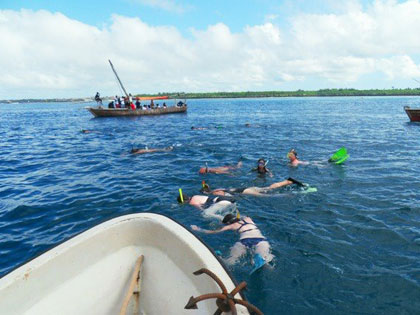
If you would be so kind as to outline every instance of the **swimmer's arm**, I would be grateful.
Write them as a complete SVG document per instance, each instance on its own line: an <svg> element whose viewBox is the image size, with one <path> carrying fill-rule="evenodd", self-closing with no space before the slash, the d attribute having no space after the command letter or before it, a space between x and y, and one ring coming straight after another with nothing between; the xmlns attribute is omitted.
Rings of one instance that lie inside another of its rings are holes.
<svg viewBox="0 0 420 315"><path fill-rule="evenodd" d="M231 225L225 226L223 228L215 230L209 230L203 229L195 225L191 225L191 229L195 231L196 231L208 234L214 234L234 229L230 226Z"/></svg>

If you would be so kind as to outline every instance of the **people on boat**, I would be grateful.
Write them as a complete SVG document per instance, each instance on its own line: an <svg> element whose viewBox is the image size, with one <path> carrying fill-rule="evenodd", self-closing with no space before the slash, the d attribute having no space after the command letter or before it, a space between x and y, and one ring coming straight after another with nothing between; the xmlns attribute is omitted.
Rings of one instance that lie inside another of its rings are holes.
<svg viewBox="0 0 420 315"><path fill-rule="evenodd" d="M136 105L135 107L134 103L131 102L130 105L131 110L136 110Z"/></svg>
<svg viewBox="0 0 420 315"><path fill-rule="evenodd" d="M114 102L112 99L108 104L108 108L115 108Z"/></svg>
<svg viewBox="0 0 420 315"><path fill-rule="evenodd" d="M212 173L215 174L229 174L233 171L238 169L242 167L242 159L240 159L236 165L230 165L218 167L209 168L207 164L207 162L205 167L201 167L199 171L200 174Z"/></svg>
<svg viewBox="0 0 420 315"><path fill-rule="evenodd" d="M238 233L239 237L239 241L236 242L230 250L230 254L226 261L230 265L234 264L249 251L250 251L253 256L255 266L259 265L260 266L271 261L274 257L271 252L271 248L269 243L263 235L258 227L254 222L251 217L246 216L242 217L235 216L234 214L230 213L223 217L222 223L226 225L221 228L214 230L209 230L201 228L196 225L191 225L192 230L208 234L214 234L226 231L234 231ZM263 259L263 263L260 262L259 259Z"/></svg>
<svg viewBox="0 0 420 315"><path fill-rule="evenodd" d="M128 98L128 100L130 105L130 107L133 102L132 101L132 96L130 92Z"/></svg>
<svg viewBox="0 0 420 315"><path fill-rule="evenodd" d="M258 174L263 175L267 174L271 177L273 176L272 172L266 167L267 163L269 162L262 158L261 158L257 161L257 164L256 168L252 169L252 170L257 172Z"/></svg>
<svg viewBox="0 0 420 315"><path fill-rule="evenodd" d="M97 105L102 105L102 99L100 98L100 94L98 91L95 96L95 100L97 103Z"/></svg>
<svg viewBox="0 0 420 315"><path fill-rule="evenodd" d="M220 188L211 190L209 185L203 182L203 187L201 191L204 193L215 195L224 196L232 196L238 194L258 196L265 196L274 190L283 187L295 184L300 187L305 187L305 185L299 181L290 177L288 179L278 182L274 183L269 186L265 187L258 187L252 186L254 187L230 188L228 189L224 188Z"/></svg>
<svg viewBox="0 0 420 315"><path fill-rule="evenodd" d="M185 103L184 102L180 100L177 104L177 107L181 107L184 106Z"/></svg>
<svg viewBox="0 0 420 315"><path fill-rule="evenodd" d="M154 105L153 98L150 103L150 107L149 108L153 109L154 107Z"/></svg>
<svg viewBox="0 0 420 315"><path fill-rule="evenodd" d="M310 163L306 161L297 160L299 159L297 157L298 155L295 149L291 149L288 153L287 156L289 159L289 164L292 166L297 167L299 165L306 165Z"/></svg>
<svg viewBox="0 0 420 315"><path fill-rule="evenodd" d="M163 104L163 108L167 108L167 106L165 102Z"/></svg>
<svg viewBox="0 0 420 315"><path fill-rule="evenodd" d="M138 98L135 103L136 107L136 109L142 109L141 103Z"/></svg>
<svg viewBox="0 0 420 315"><path fill-rule="evenodd" d="M124 98L120 98L120 106L121 108L125 108L125 99Z"/></svg>
<svg viewBox="0 0 420 315"><path fill-rule="evenodd" d="M166 152L171 151L173 150L173 146L168 146L170 147L162 148L150 148L152 149L147 148L147 147L143 149L139 148L132 148L130 152L132 154L142 154L160 152Z"/></svg>

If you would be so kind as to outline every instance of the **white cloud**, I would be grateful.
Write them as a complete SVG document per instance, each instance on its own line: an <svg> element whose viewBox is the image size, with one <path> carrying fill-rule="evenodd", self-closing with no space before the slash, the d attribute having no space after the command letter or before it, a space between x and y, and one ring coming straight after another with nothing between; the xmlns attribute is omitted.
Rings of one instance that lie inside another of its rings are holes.
<svg viewBox="0 0 420 315"><path fill-rule="evenodd" d="M383 73L381 80L388 79L390 85L397 86L398 80L420 78L420 65L415 62L420 52L420 38L416 32L420 27L420 0L413 0L402 3L377 1L365 10L353 3L345 13L322 15L308 14L295 16L291 21L290 29L283 29L272 23L245 27L241 32L235 33L223 23L208 26L205 30L191 30L192 37L186 38L174 26L150 26L138 18L128 18L114 14L111 24L102 28L94 27L69 18L59 13L24 10L18 11L0 10L0 89L0 98L87 96L99 90L103 96L119 93L114 77L107 63L108 58L112 60L128 90L134 93L170 91L213 91L282 89L285 85L305 88L305 81L320 82L315 88L328 86L328 82L344 86L357 82L362 77L370 74ZM382 82L372 82L370 87L384 86Z"/></svg>

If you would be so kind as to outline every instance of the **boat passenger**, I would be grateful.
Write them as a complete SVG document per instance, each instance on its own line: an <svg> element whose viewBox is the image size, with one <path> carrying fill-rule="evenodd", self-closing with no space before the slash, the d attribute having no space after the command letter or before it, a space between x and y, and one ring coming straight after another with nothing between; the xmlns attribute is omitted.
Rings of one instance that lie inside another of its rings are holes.
<svg viewBox="0 0 420 315"><path fill-rule="evenodd" d="M173 149L173 147L171 146L164 148L153 148L151 149L147 148L143 149L137 148L133 148L130 152L130 153L135 154L143 154L150 153L161 152L165 152L172 151Z"/></svg>
<svg viewBox="0 0 420 315"><path fill-rule="evenodd" d="M252 187L232 188L228 189L222 188L211 190L208 184L204 184L201 191L204 193L216 195L221 196L230 196L238 194L258 196L265 196L274 190L283 187L295 184L300 187L305 187L305 184L290 177L289 178L280 182L274 183L267 187Z"/></svg>
<svg viewBox="0 0 420 315"><path fill-rule="evenodd" d="M257 163L257 167L251 170L253 171L257 171L259 173L257 174L263 175L267 174L271 177L273 177L273 175L272 173L266 166L268 162L269 161L266 161L262 158L260 158Z"/></svg>
<svg viewBox="0 0 420 315"><path fill-rule="evenodd" d="M124 98L120 98L120 106L121 108L125 108L125 99Z"/></svg>
<svg viewBox="0 0 420 315"><path fill-rule="evenodd" d="M153 100L151 100L150 105L149 109L150 108L153 109L154 108L154 104Z"/></svg>
<svg viewBox="0 0 420 315"><path fill-rule="evenodd" d="M137 109L142 109L142 107L140 101L137 99L135 104Z"/></svg>
<svg viewBox="0 0 420 315"><path fill-rule="evenodd" d="M208 166L206 162L206 167L201 167L199 171L200 174L212 173L215 174L229 174L233 171L242 167L242 159L240 159L236 165L230 165L218 167L210 168Z"/></svg>
<svg viewBox="0 0 420 315"><path fill-rule="evenodd" d="M132 96L130 92L129 94L128 98L129 102L130 106L132 102Z"/></svg>
<svg viewBox="0 0 420 315"><path fill-rule="evenodd" d="M177 103L177 107L181 107L185 104L181 101L180 101Z"/></svg>
<svg viewBox="0 0 420 315"><path fill-rule="evenodd" d="M167 108L167 106L165 102L163 104L163 108Z"/></svg>
<svg viewBox="0 0 420 315"><path fill-rule="evenodd" d="M115 108L113 99L110 103L109 101L108 108Z"/></svg>
<svg viewBox="0 0 420 315"><path fill-rule="evenodd" d="M270 244L260 231L258 227L250 217L238 217L230 213L223 218L222 223L226 225L220 229L210 230L203 229L195 225L191 225L192 230L208 234L214 234L226 231L236 231L239 235L239 241L236 242L230 250L230 255L226 261L229 265L235 264L239 259L245 255L248 250L255 254L254 259L254 265L260 267L266 263L270 262L274 257L271 253ZM263 263L257 262L257 254L263 259Z"/></svg>
<svg viewBox="0 0 420 315"><path fill-rule="evenodd" d="M95 100L97 103L97 105L102 105L102 98L101 100L100 95L98 91L95 96Z"/></svg>
<svg viewBox="0 0 420 315"><path fill-rule="evenodd" d="M289 157L289 162L291 166L297 167L299 164L304 165L306 165L310 163L306 161L299 161L297 157L298 155L295 149L291 149L287 155L288 159Z"/></svg>

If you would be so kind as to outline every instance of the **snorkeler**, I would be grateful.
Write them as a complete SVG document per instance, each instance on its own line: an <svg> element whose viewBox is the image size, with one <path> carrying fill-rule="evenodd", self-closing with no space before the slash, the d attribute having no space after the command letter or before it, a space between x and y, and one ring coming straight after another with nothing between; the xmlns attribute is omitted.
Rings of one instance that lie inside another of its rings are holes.
<svg viewBox="0 0 420 315"><path fill-rule="evenodd" d="M228 189L218 188L220 189L211 190L208 184L203 183L202 193L206 193L221 196L231 196L236 194L240 194L258 196L264 196L275 189L286 186L290 185L295 184L300 187L305 187L305 184L290 177L283 181L274 183L267 187L257 187L235 188Z"/></svg>
<svg viewBox="0 0 420 315"><path fill-rule="evenodd" d="M220 167L209 168L206 162L206 167L201 167L199 171L200 174L212 173L215 174L230 174L231 172L232 171L238 169L242 167L242 160L241 158L237 164L237 165L224 166Z"/></svg>
<svg viewBox="0 0 420 315"><path fill-rule="evenodd" d="M233 205L236 201L232 196L211 196L195 195L191 197L187 196L186 194L180 193L180 194L177 199L179 203L183 203L182 204L186 203L191 205L201 210L203 210L217 204L219 206L228 207Z"/></svg>
<svg viewBox="0 0 420 315"><path fill-rule="evenodd" d="M310 163L306 161L302 161L298 160L297 155L298 155L295 149L291 149L288 153L287 156L289 159L289 161L290 165L295 167L301 164L302 165L307 165Z"/></svg>
<svg viewBox="0 0 420 315"><path fill-rule="evenodd" d="M144 148L146 149L135 148L131 149L130 153L133 154L142 154L158 152L165 152L172 151L173 149L173 147L171 146L164 148L156 148L152 149Z"/></svg>
<svg viewBox="0 0 420 315"><path fill-rule="evenodd" d="M273 176L272 172L265 166L268 164L268 161L266 161L262 158L260 158L257 163L257 167L252 169L252 171L256 171L259 173L257 174L263 175L267 174L271 177Z"/></svg>
<svg viewBox="0 0 420 315"><path fill-rule="evenodd" d="M216 129L220 129L224 128L222 126L206 127L197 127L193 126L192 125L191 130L201 130Z"/></svg>
<svg viewBox="0 0 420 315"><path fill-rule="evenodd" d="M270 262L275 257L271 254L270 245L257 226L250 217L239 218L232 214L227 214L222 221L226 226L216 230L209 230L203 229L195 225L191 225L191 228L195 231L202 232L208 234L214 234L230 230L238 232L239 236L239 239L230 250L230 256L227 260L227 264L233 264L249 250L255 252L254 261L254 265L260 267L266 263Z"/></svg>

